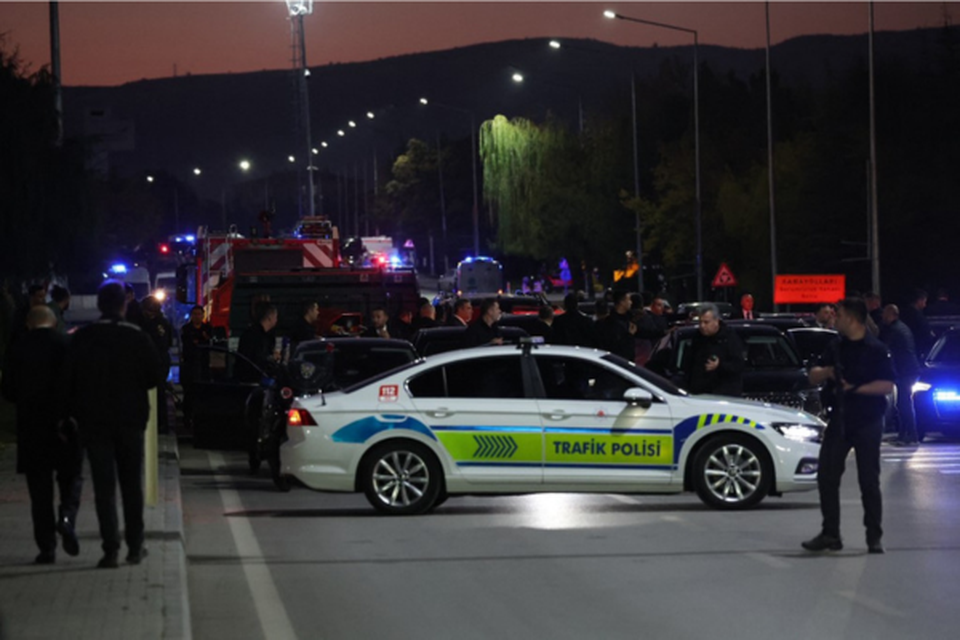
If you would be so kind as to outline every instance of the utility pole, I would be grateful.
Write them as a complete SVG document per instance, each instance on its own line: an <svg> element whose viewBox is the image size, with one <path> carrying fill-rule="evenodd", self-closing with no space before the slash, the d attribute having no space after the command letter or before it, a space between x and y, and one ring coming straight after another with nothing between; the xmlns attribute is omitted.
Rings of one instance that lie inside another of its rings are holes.
<svg viewBox="0 0 960 640"><path fill-rule="evenodd" d="M60 55L59 16L59 3L53 0L49 5L49 18L51 57L51 64L54 86L54 105L56 117L56 129L55 146L59 148L63 142L63 116L61 70Z"/></svg>
<svg viewBox="0 0 960 640"><path fill-rule="evenodd" d="M772 98L771 75L770 42L770 11L769 0L765 4L766 32L766 98L767 120L768 174L769 210L771 265L771 289L775 287L778 270L776 234L775 195L774 159L773 148L774 150L772 123ZM774 311L778 310L774 304Z"/></svg>
<svg viewBox="0 0 960 640"><path fill-rule="evenodd" d="M874 77L875 73L874 60L874 4L871 0L869 4L869 100L870 154L870 184L871 220L870 249L869 253L871 261L871 287L873 292L879 295L880 291L879 232L878 211L876 137L875 116L875 92Z"/></svg>

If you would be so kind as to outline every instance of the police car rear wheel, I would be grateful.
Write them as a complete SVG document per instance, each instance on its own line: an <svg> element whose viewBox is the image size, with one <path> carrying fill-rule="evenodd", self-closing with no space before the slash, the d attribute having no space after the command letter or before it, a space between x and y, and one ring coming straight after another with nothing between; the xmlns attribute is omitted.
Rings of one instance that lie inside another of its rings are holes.
<svg viewBox="0 0 960 640"><path fill-rule="evenodd" d="M435 456L424 446L409 440L393 443L387 442L370 452L365 459L361 479L365 495L373 507L382 513L394 515L411 515L425 513L433 507L442 491L442 472Z"/></svg>
<svg viewBox="0 0 960 640"><path fill-rule="evenodd" d="M738 434L722 434L708 441L699 451L694 462L695 485L698 496L706 505L721 509L743 509L757 505L769 492L773 475L772 466L762 444L752 438Z"/></svg>

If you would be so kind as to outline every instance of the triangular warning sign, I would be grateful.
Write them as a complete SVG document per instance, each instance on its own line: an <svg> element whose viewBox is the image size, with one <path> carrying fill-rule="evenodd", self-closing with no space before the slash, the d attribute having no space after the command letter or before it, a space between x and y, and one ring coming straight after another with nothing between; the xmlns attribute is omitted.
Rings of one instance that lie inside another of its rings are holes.
<svg viewBox="0 0 960 640"><path fill-rule="evenodd" d="M737 286L737 281L732 271L726 263L722 263L712 282L712 288L732 287Z"/></svg>

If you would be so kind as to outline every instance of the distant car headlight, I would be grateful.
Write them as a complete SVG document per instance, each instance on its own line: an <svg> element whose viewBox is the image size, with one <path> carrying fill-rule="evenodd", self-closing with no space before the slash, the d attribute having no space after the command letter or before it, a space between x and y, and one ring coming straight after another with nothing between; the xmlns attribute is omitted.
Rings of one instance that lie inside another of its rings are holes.
<svg viewBox="0 0 960 640"><path fill-rule="evenodd" d="M822 439L824 427L812 424L788 423L772 423L772 428L786 438L792 440L802 442L812 442L819 443Z"/></svg>
<svg viewBox="0 0 960 640"><path fill-rule="evenodd" d="M932 385L925 382L919 381L912 386L912 391L913 393L929 391L932 387Z"/></svg>

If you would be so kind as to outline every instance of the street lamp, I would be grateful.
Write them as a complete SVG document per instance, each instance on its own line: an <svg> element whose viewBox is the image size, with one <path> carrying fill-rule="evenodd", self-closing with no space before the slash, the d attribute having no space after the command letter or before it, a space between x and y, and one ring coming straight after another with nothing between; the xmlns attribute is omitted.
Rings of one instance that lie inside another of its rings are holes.
<svg viewBox="0 0 960 640"><path fill-rule="evenodd" d="M430 102L426 97L421 97L419 101L421 105L431 105L466 114L470 116L471 138L473 197L472 222L473 222L473 256L479 255L479 205L478 186L477 163L477 153L475 115L472 110L462 108L438 102Z"/></svg>
<svg viewBox="0 0 960 640"><path fill-rule="evenodd" d="M251 166L251 163L247 160L243 159L245 160L240 161L238 166L241 170L245 172L250 170Z"/></svg>
<svg viewBox="0 0 960 640"><path fill-rule="evenodd" d="M696 233L696 271L698 300L703 300L702 242L702 215L701 182L700 142L699 119L699 85L698 52L698 30L670 24L657 22L626 16L607 9L603 14L607 19L615 19L693 34L694 44L693 56L694 70L693 76L694 84L694 118L695 140L695 197L696 217L695 221Z"/></svg>
<svg viewBox="0 0 960 640"><path fill-rule="evenodd" d="M291 155L289 157L288 155L288 160L290 163L294 163L295 161L295 156Z"/></svg>
<svg viewBox="0 0 960 640"><path fill-rule="evenodd" d="M193 170L193 174L196 176L200 176L201 174L202 173L200 168L194 168Z"/></svg>
<svg viewBox="0 0 960 640"><path fill-rule="evenodd" d="M372 112L368 111L366 115L368 119L372 119L371 120L375 118L375 114Z"/></svg>
<svg viewBox="0 0 960 640"><path fill-rule="evenodd" d="M149 183L153 183L155 179L154 178L153 176L149 175L146 177L146 181Z"/></svg>

